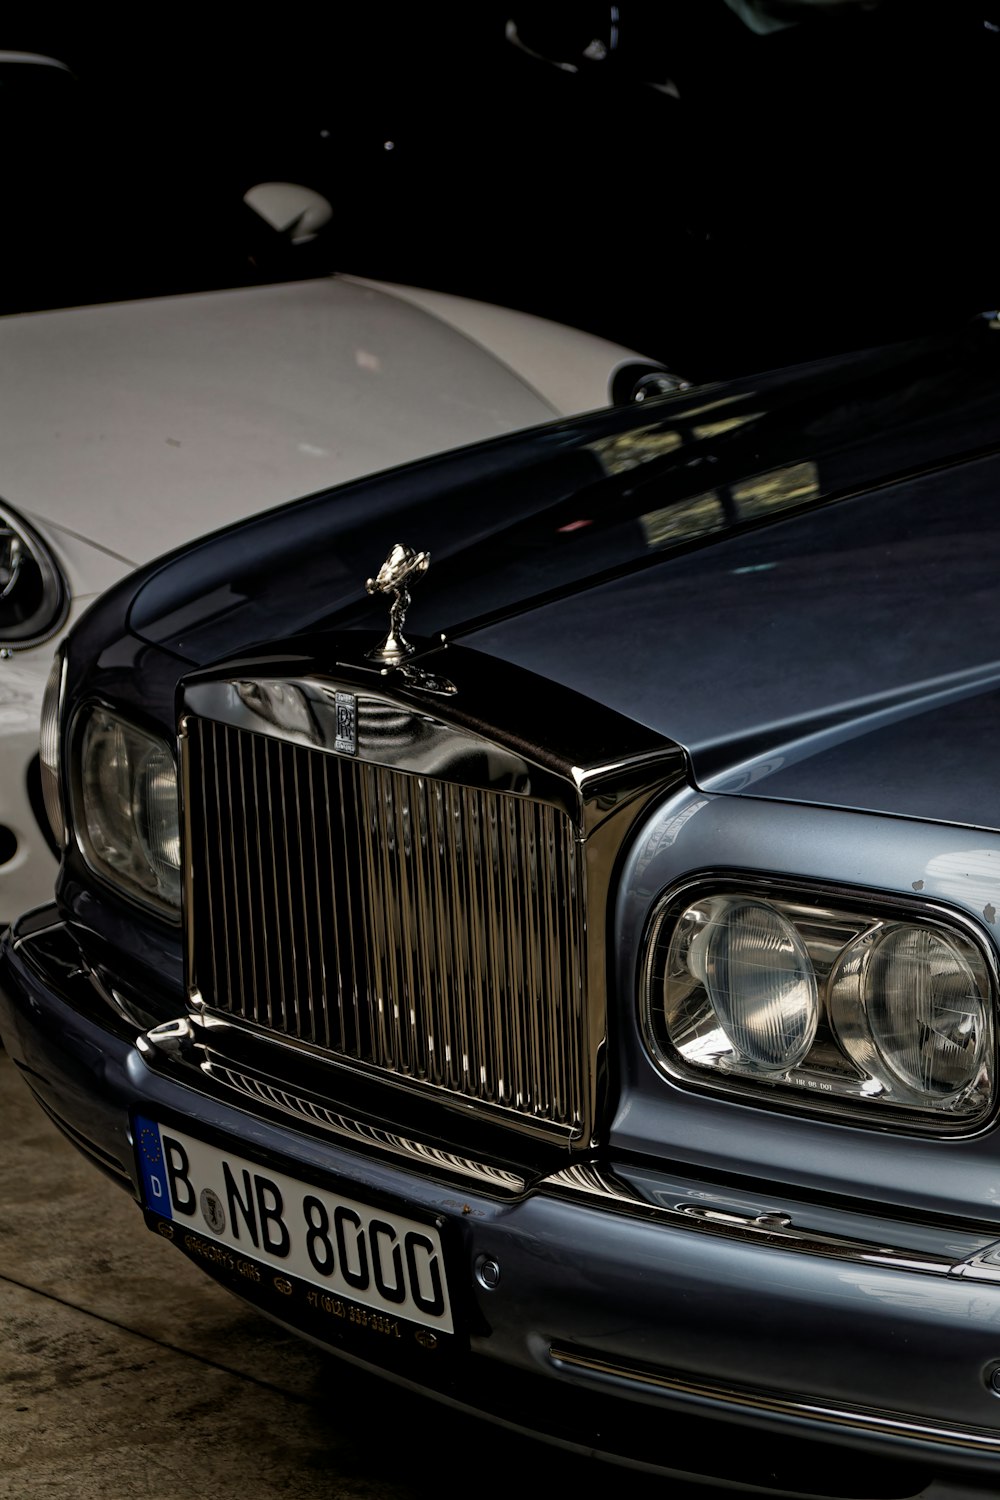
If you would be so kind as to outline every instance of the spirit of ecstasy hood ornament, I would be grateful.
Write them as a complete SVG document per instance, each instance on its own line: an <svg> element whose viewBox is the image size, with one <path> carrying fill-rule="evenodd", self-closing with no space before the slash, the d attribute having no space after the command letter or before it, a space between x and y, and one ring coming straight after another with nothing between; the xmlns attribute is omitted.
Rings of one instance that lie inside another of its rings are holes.
<svg viewBox="0 0 1000 1500"><path fill-rule="evenodd" d="M430 561L430 553L418 552L398 542L393 547L375 578L366 579L367 593L391 595L389 632L380 644L367 654L368 659L390 665L399 665L416 649L406 641L402 633L405 616L411 602L410 584L421 574L427 571Z"/></svg>

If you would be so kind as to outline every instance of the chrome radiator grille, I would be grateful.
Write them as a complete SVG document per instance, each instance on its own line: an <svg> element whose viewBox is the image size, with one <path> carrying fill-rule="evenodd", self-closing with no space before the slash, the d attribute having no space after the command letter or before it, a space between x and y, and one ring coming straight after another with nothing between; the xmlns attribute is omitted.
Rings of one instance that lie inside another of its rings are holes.
<svg viewBox="0 0 1000 1500"><path fill-rule="evenodd" d="M185 752L191 875L189 919L193 986L210 1007L423 1087L435 1088L563 1130L579 1128L586 1109L585 899L583 858L570 817L547 803L371 764L196 717L188 721Z"/></svg>

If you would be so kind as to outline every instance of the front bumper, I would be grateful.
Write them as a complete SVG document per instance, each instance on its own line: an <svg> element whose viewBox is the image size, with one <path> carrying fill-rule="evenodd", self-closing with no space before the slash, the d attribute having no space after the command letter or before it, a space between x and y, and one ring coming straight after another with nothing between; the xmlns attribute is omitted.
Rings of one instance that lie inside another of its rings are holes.
<svg viewBox="0 0 1000 1500"><path fill-rule="evenodd" d="M129 1013L128 998L90 965L53 907L26 918L9 933L0 956L0 1033L25 1080L51 1118L94 1162L140 1199L130 1122L139 1111L224 1149L228 1144L262 1165L440 1225L462 1334L447 1351L394 1364L376 1339L346 1341L206 1255L207 1232L189 1253L212 1274L269 1313L376 1370L523 1431L639 1465L808 1495L910 1495L941 1474L994 1493L1000 1473L1000 1403L989 1382L1000 1363L1000 1283L987 1259L990 1234L932 1225L898 1226L894 1244L883 1221L849 1209L826 1211L823 1228L796 1228L798 1210L779 1202L769 1216L725 1211L716 1185L679 1178L663 1165L597 1160L554 1173L522 1192L495 1192L439 1169L423 1172L391 1155L376 1136L354 1142L286 1120L266 1105L251 1112L215 1091L211 1081L153 1055ZM724 1426L737 1441L720 1443Z"/></svg>

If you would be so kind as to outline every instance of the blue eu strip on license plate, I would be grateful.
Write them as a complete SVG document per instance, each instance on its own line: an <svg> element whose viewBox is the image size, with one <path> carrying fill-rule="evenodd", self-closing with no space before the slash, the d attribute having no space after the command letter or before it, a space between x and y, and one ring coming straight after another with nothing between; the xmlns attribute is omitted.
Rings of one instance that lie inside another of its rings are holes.
<svg viewBox="0 0 1000 1500"><path fill-rule="evenodd" d="M298 1180L138 1115L134 1123L134 1137L146 1208L222 1246L364 1307L446 1334L454 1333L441 1241L435 1227Z"/></svg>

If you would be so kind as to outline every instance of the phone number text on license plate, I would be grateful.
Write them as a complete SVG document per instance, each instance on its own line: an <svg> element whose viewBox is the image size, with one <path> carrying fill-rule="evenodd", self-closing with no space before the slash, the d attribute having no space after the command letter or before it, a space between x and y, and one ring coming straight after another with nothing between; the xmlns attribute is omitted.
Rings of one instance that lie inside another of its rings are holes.
<svg viewBox="0 0 1000 1500"><path fill-rule="evenodd" d="M298 1181L142 1117L135 1118L135 1138L147 1207L168 1219L210 1235L215 1241L330 1292L398 1318L402 1317L442 1333L454 1332L440 1237L435 1228Z"/></svg>

